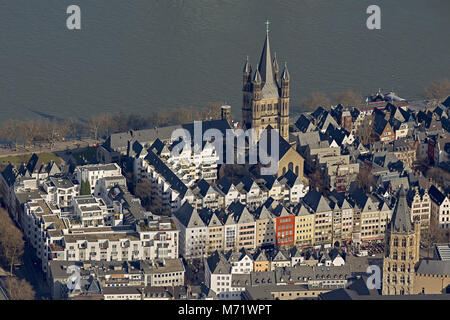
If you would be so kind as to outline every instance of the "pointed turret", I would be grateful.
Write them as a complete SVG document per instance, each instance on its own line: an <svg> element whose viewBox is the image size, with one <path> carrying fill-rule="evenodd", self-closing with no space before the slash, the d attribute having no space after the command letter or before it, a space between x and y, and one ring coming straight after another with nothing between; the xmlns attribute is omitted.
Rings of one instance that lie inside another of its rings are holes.
<svg viewBox="0 0 450 320"><path fill-rule="evenodd" d="M406 193L402 185L398 193L397 200L393 214L392 221L392 231L397 232L408 232L412 231L412 225L410 215L410 209L408 205L406 197Z"/></svg>
<svg viewBox="0 0 450 320"><path fill-rule="evenodd" d="M290 77L287 66L287 63L285 62L284 70L283 70L281 78L283 79L281 80L285 80L289 81L290 79Z"/></svg>
<svg viewBox="0 0 450 320"><path fill-rule="evenodd" d="M277 60L276 53L275 51L274 56L272 63L273 70L274 72L275 82L278 83L279 79L278 81L279 71L279 66Z"/></svg>
<svg viewBox="0 0 450 320"><path fill-rule="evenodd" d="M260 73L258 69L255 72L253 79L253 82L256 83L260 83L262 82L262 78Z"/></svg>
<svg viewBox="0 0 450 320"><path fill-rule="evenodd" d="M251 76L252 70L251 65L249 62L249 57L247 56L246 62L243 69L243 90L246 91L249 89L249 85L251 82Z"/></svg>

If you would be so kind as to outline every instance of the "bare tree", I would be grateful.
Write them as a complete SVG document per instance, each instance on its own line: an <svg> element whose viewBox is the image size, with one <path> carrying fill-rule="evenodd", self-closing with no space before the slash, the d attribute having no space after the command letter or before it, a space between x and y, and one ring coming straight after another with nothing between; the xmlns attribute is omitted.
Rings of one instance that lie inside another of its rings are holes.
<svg viewBox="0 0 450 320"><path fill-rule="evenodd" d="M19 280L17 277L12 276L7 278L4 282L8 297L12 300L33 300L35 297L35 292L29 282L24 279Z"/></svg>
<svg viewBox="0 0 450 320"><path fill-rule="evenodd" d="M310 97L301 101L301 107L303 111L311 111L317 108L318 107L329 108L330 106L330 100L326 94L322 92L313 92Z"/></svg>
<svg viewBox="0 0 450 320"><path fill-rule="evenodd" d="M334 105L341 104L345 106L355 107L359 105L362 101L362 97L360 93L358 93L351 89L349 89L344 91L336 93L332 96L334 97L333 101Z"/></svg>
<svg viewBox="0 0 450 320"><path fill-rule="evenodd" d="M95 140L98 140L98 137L99 131L103 123L103 116L99 115L94 115L92 116L91 116L88 122L88 127L89 131L92 135Z"/></svg>
<svg viewBox="0 0 450 320"><path fill-rule="evenodd" d="M355 134L359 141L364 145L366 145L376 140L376 138L373 132L373 128L374 124L373 120L371 116L366 116L362 122L357 129Z"/></svg>
<svg viewBox="0 0 450 320"><path fill-rule="evenodd" d="M375 177L368 168L365 167L361 169L360 170L356 178L356 181L359 187L366 193L371 191L371 188L375 188L376 186L376 179Z"/></svg>
<svg viewBox="0 0 450 320"><path fill-rule="evenodd" d="M149 180L148 179L144 179L144 180L136 185L135 191L135 195L142 200L142 204L147 210L150 207L151 203L151 184Z"/></svg>
<svg viewBox="0 0 450 320"><path fill-rule="evenodd" d="M309 182L310 190L315 189L316 189L321 193L323 193L327 191L328 187L325 183L325 178L320 168L316 168L309 176Z"/></svg>
<svg viewBox="0 0 450 320"><path fill-rule="evenodd" d="M10 217L7 211L0 207L0 259L2 259L2 262L6 264L10 267L10 273L12 276L13 268L14 264L21 260L21 258L24 252L24 243L23 236L20 230L15 226Z"/></svg>
<svg viewBox="0 0 450 320"><path fill-rule="evenodd" d="M442 80L433 82L431 83L424 89L426 98L433 100L436 100L441 101L449 96L450 96L450 82L448 78Z"/></svg>

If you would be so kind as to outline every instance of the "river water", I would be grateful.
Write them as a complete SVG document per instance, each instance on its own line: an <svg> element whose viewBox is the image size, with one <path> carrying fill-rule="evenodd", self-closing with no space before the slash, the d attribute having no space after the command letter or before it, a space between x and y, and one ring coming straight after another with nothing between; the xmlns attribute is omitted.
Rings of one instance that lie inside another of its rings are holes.
<svg viewBox="0 0 450 320"><path fill-rule="evenodd" d="M313 91L323 91L329 94L352 87L362 94L370 94L380 88L387 91L393 89L403 98L419 98L423 93L423 89L429 82L450 76L450 0L195 0L0 0L0 120L54 116L63 118L71 116L86 117L93 113L124 111L142 114L184 106L204 106L209 102L222 101L232 105L234 115L240 117L242 68L247 54L255 69L264 41L266 19L271 20L270 31L272 52L276 51L280 67L287 61L291 77L291 108L296 109L303 98ZM81 7L81 30L69 31L66 27L66 7L75 3ZM372 3L381 7L381 30L368 30L366 26L366 9Z"/></svg>

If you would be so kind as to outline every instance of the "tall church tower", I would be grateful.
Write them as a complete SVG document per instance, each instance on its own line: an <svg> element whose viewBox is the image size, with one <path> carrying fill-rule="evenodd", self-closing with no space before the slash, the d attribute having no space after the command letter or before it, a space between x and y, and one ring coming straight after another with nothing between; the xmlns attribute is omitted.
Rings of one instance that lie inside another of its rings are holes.
<svg viewBox="0 0 450 320"><path fill-rule="evenodd" d="M385 245L385 255L383 261L383 270L382 295L406 295L413 294L415 266L419 260L420 240L420 223L417 221L411 223L410 210L407 203L405 191L402 186L397 197L397 202L394 210L392 219L388 226Z"/></svg>
<svg viewBox="0 0 450 320"><path fill-rule="evenodd" d="M289 141L289 126L290 78L286 63L280 78L279 75L279 66L275 55L273 59L271 54L269 36L269 23L267 20L266 25L266 36L259 63L254 73L247 57L243 72L243 125L244 129L254 128L258 137L265 128L270 125L273 129L278 129L281 136L287 141Z"/></svg>

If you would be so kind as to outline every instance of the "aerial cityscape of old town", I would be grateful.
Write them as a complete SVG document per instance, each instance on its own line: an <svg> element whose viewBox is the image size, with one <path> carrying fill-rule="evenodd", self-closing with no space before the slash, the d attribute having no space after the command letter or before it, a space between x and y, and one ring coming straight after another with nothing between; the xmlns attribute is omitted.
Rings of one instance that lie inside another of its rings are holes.
<svg viewBox="0 0 450 320"><path fill-rule="evenodd" d="M302 112L292 112L292 86L301 85L300 75L288 71L288 66L299 61L277 61L284 48L274 48L270 22L260 23L258 57L242 57L242 105L213 103L202 109L183 109L154 112L146 118L123 112L96 115L83 122L75 117L66 119L10 120L0 124L0 300L325 300L450 299L450 81L437 80L426 87L422 99L410 99L399 92L375 88L372 93L361 93L349 88L330 99L319 91L302 98ZM267 174L268 165L276 168Z"/></svg>

